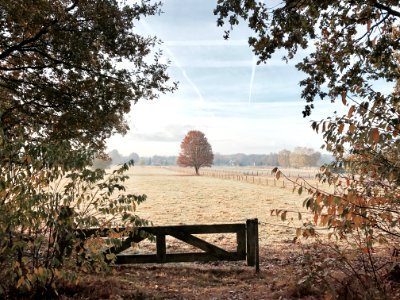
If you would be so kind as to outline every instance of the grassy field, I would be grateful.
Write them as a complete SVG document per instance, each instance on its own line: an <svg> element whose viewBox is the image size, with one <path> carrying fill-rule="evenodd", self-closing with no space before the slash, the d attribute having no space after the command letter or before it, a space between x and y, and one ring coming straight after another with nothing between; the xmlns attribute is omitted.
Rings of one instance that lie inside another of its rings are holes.
<svg viewBox="0 0 400 300"><path fill-rule="evenodd" d="M258 218L260 222L260 244L265 244L292 239L295 235L295 229L290 227L297 227L300 223L296 213L292 214L295 219L291 222L284 222L275 216L270 215L271 209L285 209L303 213L303 218L307 216L302 204L306 196L293 193L291 188L283 188L277 184L277 186L267 186L233 180L203 176L196 176L160 167L135 167L129 171L130 178L127 184L129 193L147 194L148 199L137 208L138 215L151 221L156 225L201 224L228 223L244 223L247 219Z"/></svg>
<svg viewBox="0 0 400 300"><path fill-rule="evenodd" d="M296 218L291 223L270 215L270 209L282 209L303 213L303 222L308 216L301 205L306 195L299 196L287 185L285 189L280 185L266 185L220 177L196 176L175 168L171 169L160 167L134 167L127 174L131 176L127 184L129 193L147 194L148 199L138 207L137 214L151 221L156 225L238 223L242 223L251 218L258 218L260 222L260 272L256 273L254 268L246 266L244 261L231 261L132 265L120 266L114 269L112 275L99 276L89 274L79 286L74 288L73 297L80 294L81 299L295 299L334 299L322 277L313 277L310 285L306 279L315 269L310 261L319 265L324 261L329 261L324 272L317 276L335 275L330 279L339 293L347 281L342 286L339 281L342 268L331 262L338 255L331 248L331 241L325 245L313 243L313 239L293 241L295 229L302 221L297 220L297 213L292 215ZM213 243L231 251L236 245L234 236L221 234L202 237ZM171 238L167 239L167 253L193 251L193 249ZM138 253L155 252L155 244L144 240L139 246L128 250ZM389 299L399 299L400 295L397 289ZM358 269L362 268L361 263L356 265Z"/></svg>

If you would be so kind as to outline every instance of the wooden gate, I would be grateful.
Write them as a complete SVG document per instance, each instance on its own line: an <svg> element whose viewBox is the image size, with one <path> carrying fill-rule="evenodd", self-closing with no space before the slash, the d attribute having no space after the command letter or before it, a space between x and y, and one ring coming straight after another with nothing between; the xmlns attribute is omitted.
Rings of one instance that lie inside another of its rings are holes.
<svg viewBox="0 0 400 300"><path fill-rule="evenodd" d="M252 266L256 266L257 272L259 268L258 219L250 219L244 224L225 224L203 225L153 226L155 227L139 227L123 239L119 247L111 247L104 252L117 254L115 264L158 263L181 262L208 261L232 261L247 260L247 265ZM217 234L219 233L236 233L236 251L232 252L219 247L193 235L194 234ZM137 243L146 238L149 234L155 236L156 240L156 254L118 254L130 247L133 242ZM204 251L205 252L177 253L167 253L166 238L168 235L180 240L188 244ZM106 237L109 233L105 230L99 231L99 229L80 230L78 234L81 237L89 237L94 234Z"/></svg>

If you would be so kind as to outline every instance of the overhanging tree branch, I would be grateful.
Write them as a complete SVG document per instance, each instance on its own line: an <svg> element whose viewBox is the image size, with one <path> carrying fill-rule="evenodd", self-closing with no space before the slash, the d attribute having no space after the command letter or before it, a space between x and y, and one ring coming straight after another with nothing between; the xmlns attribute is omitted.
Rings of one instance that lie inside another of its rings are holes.
<svg viewBox="0 0 400 300"><path fill-rule="evenodd" d="M397 11L392 9L392 8L387 6L380 3L375 3L374 6L375 7L379 9L385 10L387 13L393 16L400 17L400 12Z"/></svg>

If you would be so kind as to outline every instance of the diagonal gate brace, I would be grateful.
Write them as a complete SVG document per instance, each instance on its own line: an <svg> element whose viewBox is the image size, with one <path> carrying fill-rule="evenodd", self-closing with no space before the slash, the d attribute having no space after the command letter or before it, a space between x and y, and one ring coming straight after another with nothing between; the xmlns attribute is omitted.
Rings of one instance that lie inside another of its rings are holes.
<svg viewBox="0 0 400 300"><path fill-rule="evenodd" d="M230 258L232 259L236 258L236 255L225 250L219 247L209 243L199 238L180 230L175 229L171 228L168 228L165 233L178 239L204 251L213 256L220 259L226 259Z"/></svg>

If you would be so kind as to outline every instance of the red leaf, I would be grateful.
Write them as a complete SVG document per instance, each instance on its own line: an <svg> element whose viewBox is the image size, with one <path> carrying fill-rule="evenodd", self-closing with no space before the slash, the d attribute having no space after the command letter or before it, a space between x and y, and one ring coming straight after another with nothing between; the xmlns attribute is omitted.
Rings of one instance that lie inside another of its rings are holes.
<svg viewBox="0 0 400 300"><path fill-rule="evenodd" d="M342 102L345 106L347 104L346 97L346 91L342 91L341 98L342 96Z"/></svg>
<svg viewBox="0 0 400 300"><path fill-rule="evenodd" d="M374 143L378 143L379 141L379 136L380 136L378 128L373 128L371 133L372 135L372 139Z"/></svg>
<svg viewBox="0 0 400 300"><path fill-rule="evenodd" d="M341 123L339 126L338 132L340 135L343 131L344 127L344 123Z"/></svg>
<svg viewBox="0 0 400 300"><path fill-rule="evenodd" d="M355 106L354 105L350 107L348 114L348 118L351 118L353 114L353 113L355 110Z"/></svg>

